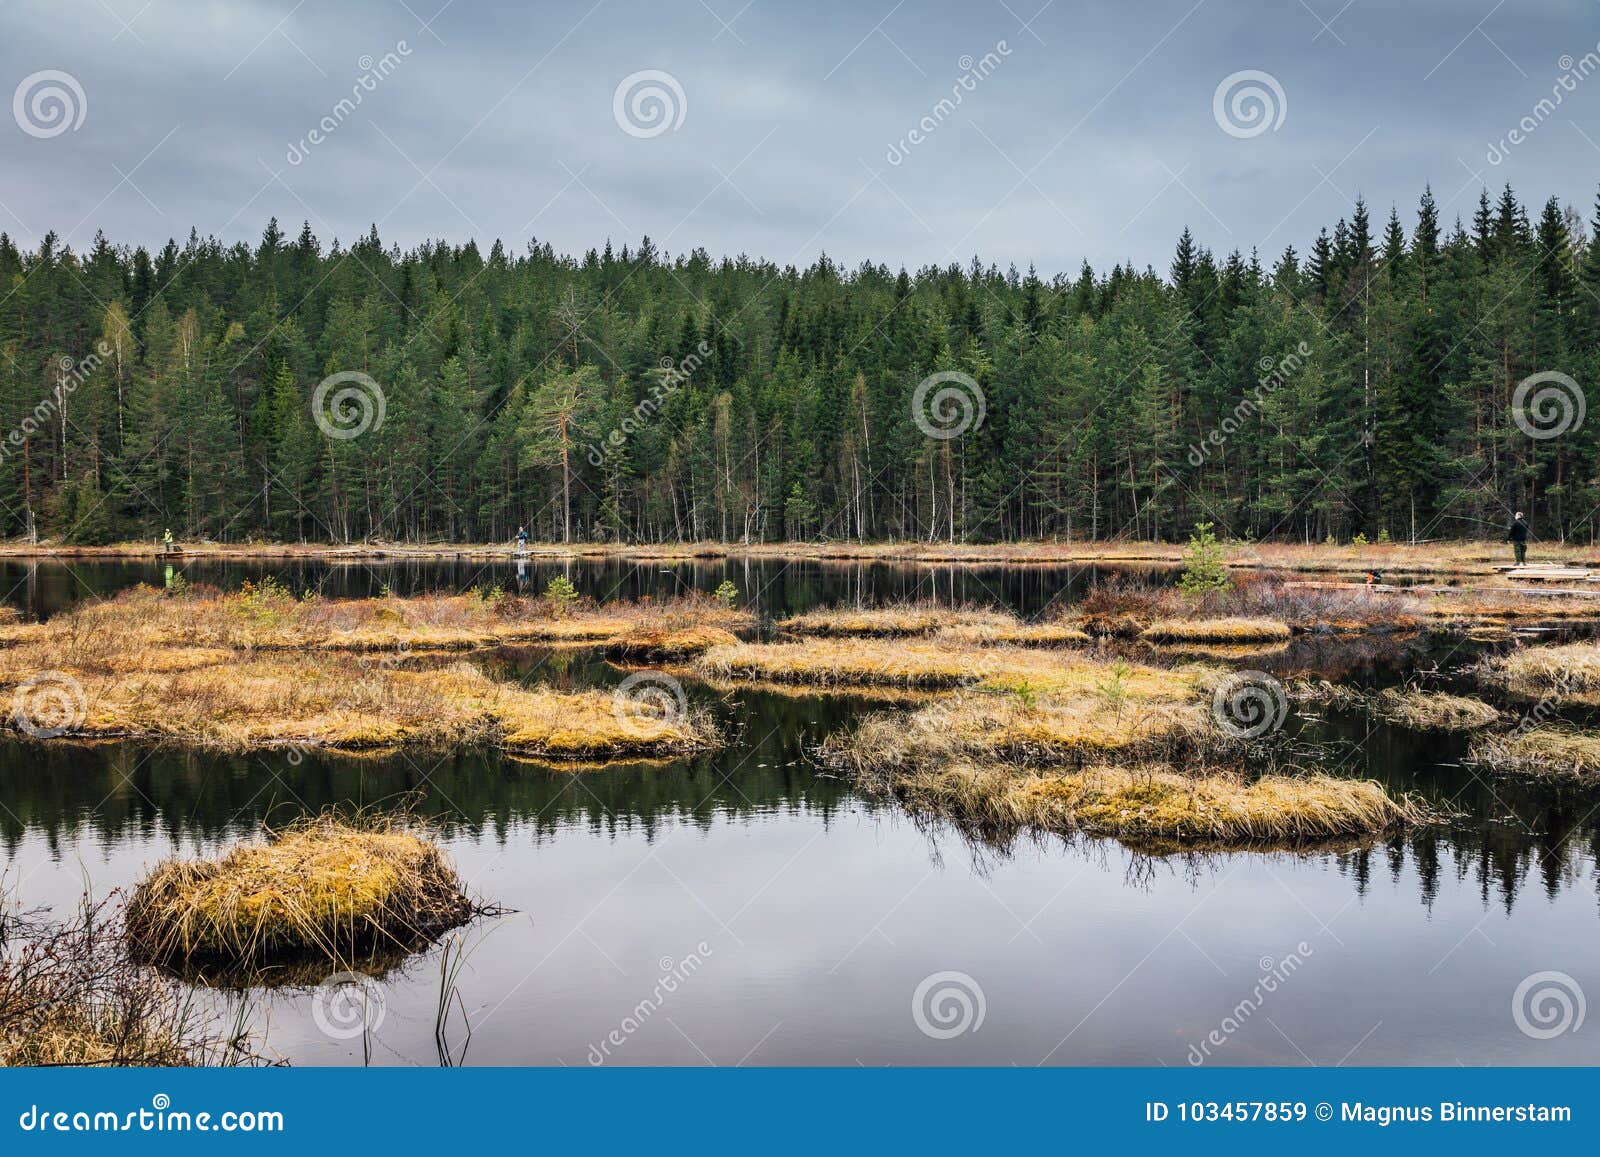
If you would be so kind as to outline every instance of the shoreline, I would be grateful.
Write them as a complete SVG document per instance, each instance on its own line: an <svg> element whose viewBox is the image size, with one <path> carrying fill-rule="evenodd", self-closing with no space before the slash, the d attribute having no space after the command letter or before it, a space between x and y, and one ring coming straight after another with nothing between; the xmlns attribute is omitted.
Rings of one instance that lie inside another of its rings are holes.
<svg viewBox="0 0 1600 1157"><path fill-rule="evenodd" d="M1167 568L1183 564L1184 544L1142 543L1025 542L988 544L854 543L787 542L742 545L711 542L631 545L539 543L520 551L504 543L381 544L183 544L175 555L152 543L125 543L102 546L62 546L0 542L0 561L102 560L159 562L310 561L329 563L383 561L641 561L678 563L771 560L892 565L1045 566L1139 565ZM1411 546L1407 544L1324 545L1272 544L1224 546L1224 559L1231 569L1351 574L1464 574L1497 576L1508 563L1509 548L1499 542L1465 541ZM1600 547L1549 546L1538 548L1533 564L1593 569L1600 576Z"/></svg>

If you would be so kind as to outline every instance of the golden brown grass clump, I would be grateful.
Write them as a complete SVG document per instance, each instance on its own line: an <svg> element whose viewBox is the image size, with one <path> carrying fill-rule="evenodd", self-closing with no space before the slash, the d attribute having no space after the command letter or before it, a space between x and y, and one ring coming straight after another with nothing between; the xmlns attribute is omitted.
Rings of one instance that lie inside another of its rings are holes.
<svg viewBox="0 0 1600 1157"><path fill-rule="evenodd" d="M1288 640L1291 636L1290 626L1283 621L1265 618L1233 616L1218 618L1160 620L1140 632L1140 638L1152 643L1252 643Z"/></svg>
<svg viewBox="0 0 1600 1157"><path fill-rule="evenodd" d="M1091 642L1091 636L1079 626L1064 621L1054 620L1026 623L1014 620L1005 624L961 623L942 627L935 636L942 641L961 644L989 646L1051 647L1077 646Z"/></svg>
<svg viewBox="0 0 1600 1157"><path fill-rule="evenodd" d="M1585 778L1600 773L1600 734L1555 724L1548 724L1513 735L1485 737L1474 744L1468 758L1500 772L1536 775Z"/></svg>
<svg viewBox="0 0 1600 1157"><path fill-rule="evenodd" d="M1467 731L1493 725L1499 721L1501 715L1494 707L1480 700L1441 692L1427 692L1412 688L1388 688L1378 694L1373 703L1374 712L1386 721L1417 730L1432 731Z"/></svg>
<svg viewBox="0 0 1600 1157"><path fill-rule="evenodd" d="M1020 647L977 647L935 637L924 639L812 639L798 643L743 644L713 648L702 656L696 667L708 677L720 680L751 680L825 686L904 686L936 689L972 685L1044 691L1091 690L1105 671L1104 664L1084 654ZM1172 680L1171 673L1138 666L1129 670L1144 684Z"/></svg>
<svg viewBox="0 0 1600 1157"><path fill-rule="evenodd" d="M1079 673L1080 685L1040 693L976 690L936 699L910 712L882 712L867 716L854 730L828 738L823 753L862 774L875 768L920 766L962 759L1003 759L1037 765L1079 760L1111 752L1148 753L1199 740L1207 733L1208 710L1198 695L1207 680L1203 671L1170 672L1106 662Z"/></svg>
<svg viewBox="0 0 1600 1157"><path fill-rule="evenodd" d="M248 967L286 955L309 955L347 964L361 955L416 949L471 918L476 910L438 845L411 829L368 819L355 823L324 815L269 834L265 842L240 845L214 860L170 860L157 866L135 889L127 904L126 923L130 942L139 957L170 966L215 963L225 967Z"/></svg>
<svg viewBox="0 0 1600 1157"><path fill-rule="evenodd" d="M791 634L818 637L884 638L928 635L947 627L982 627L1004 629L1019 625L1015 617L998 611L968 607L951 607L934 603L900 603L876 608L832 608L815 610L782 620L777 625L779 629Z"/></svg>
<svg viewBox="0 0 1600 1157"><path fill-rule="evenodd" d="M912 771L895 777L890 788L915 812L940 816L971 832L1003 836L1021 829L1115 836L1134 842L1151 840L1239 844L1288 844L1372 833L1418 818L1413 806L1392 799L1378 783L1325 776L1268 776L1254 781L1225 774L1183 775L1164 768L1095 767L1073 773L1019 772L1015 768L958 763L934 769Z"/></svg>
<svg viewBox="0 0 1600 1157"><path fill-rule="evenodd" d="M659 627L643 626L635 627L608 640L604 646L607 657L628 662L678 661L694 657L714 647L738 645L739 639L729 631L715 626L688 625Z"/></svg>
<svg viewBox="0 0 1600 1157"><path fill-rule="evenodd" d="M1563 645L1525 648L1489 658L1479 665L1478 674L1487 681L1503 684L1513 691L1536 696L1551 691L1567 694L1600 692L1600 645L1592 641Z"/></svg>

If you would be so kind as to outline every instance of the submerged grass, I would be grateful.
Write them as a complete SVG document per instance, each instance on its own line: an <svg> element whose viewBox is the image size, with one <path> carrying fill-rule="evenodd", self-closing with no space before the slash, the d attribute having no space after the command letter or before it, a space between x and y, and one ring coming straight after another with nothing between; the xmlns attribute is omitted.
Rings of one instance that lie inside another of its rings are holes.
<svg viewBox="0 0 1600 1157"><path fill-rule="evenodd" d="M238 846L214 860L169 860L157 866L131 893L126 912L127 935L137 957L161 964L186 966L213 961L225 968L244 967L292 954L313 955L334 963L350 963L365 955L413 950L472 918L476 910L439 847L423 834L400 824L367 817L353 821L326 814L268 834L265 842Z"/></svg>

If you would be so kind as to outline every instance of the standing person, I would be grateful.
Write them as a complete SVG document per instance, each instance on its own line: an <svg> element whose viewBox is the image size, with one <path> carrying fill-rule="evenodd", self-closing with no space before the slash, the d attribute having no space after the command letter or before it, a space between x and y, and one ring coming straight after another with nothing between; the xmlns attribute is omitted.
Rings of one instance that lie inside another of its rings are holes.
<svg viewBox="0 0 1600 1157"><path fill-rule="evenodd" d="M526 552L528 544L529 537L525 527L519 526L516 538L516 545L518 554Z"/></svg>
<svg viewBox="0 0 1600 1157"><path fill-rule="evenodd" d="M1526 565L1527 542L1529 533L1529 528L1523 512L1517 510L1509 527L1506 540L1513 545L1516 566Z"/></svg>

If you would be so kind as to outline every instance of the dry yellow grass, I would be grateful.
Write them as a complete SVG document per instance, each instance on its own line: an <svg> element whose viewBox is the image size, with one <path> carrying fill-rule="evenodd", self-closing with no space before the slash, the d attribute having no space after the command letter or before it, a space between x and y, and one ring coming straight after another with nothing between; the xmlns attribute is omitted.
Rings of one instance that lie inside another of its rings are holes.
<svg viewBox="0 0 1600 1157"><path fill-rule="evenodd" d="M1096 767L1066 774L1021 771L1001 765L958 763L931 770L916 770L895 777L889 788L914 812L942 817L971 832L1003 836L1021 829L1114 836L1131 842L1160 841L1241 844L1291 844L1378 832L1420 817L1411 804L1394 800L1378 783L1325 776L1268 776L1255 781L1228 775L1187 776L1162 768L1133 770L1117 767Z"/></svg>
<svg viewBox="0 0 1600 1157"><path fill-rule="evenodd" d="M823 744L824 755L864 775L890 768L910 768L973 759L996 758L1036 765L1103 756L1114 751L1122 755L1144 754L1205 736L1209 711L1198 695L1203 680L1193 673L1159 688L1147 687L1136 693L1118 686L1109 664L1101 668L1099 685L1075 691L1022 695L1009 692L966 692L933 700L910 712L880 712L868 716L851 731L832 736Z"/></svg>
<svg viewBox="0 0 1600 1157"><path fill-rule="evenodd" d="M901 603L881 607L818 609L777 622L778 629L791 634L820 637L898 637L928 635L942 628L960 626L1002 629L1019 625L1013 616L997 611L967 607L953 607L930 603Z"/></svg>
<svg viewBox="0 0 1600 1157"><path fill-rule="evenodd" d="M357 825L326 815L269 835L265 842L238 846L215 860L171 860L158 865L130 894L125 919L130 944L141 958L165 964L218 963L225 967L247 966L286 954L309 954L334 962L351 962L364 953L414 949L471 918L475 909L440 849L427 838L403 827L367 821Z"/></svg>
<svg viewBox="0 0 1600 1157"><path fill-rule="evenodd" d="M1549 691L1566 692L1600 692L1600 644L1585 642L1564 645L1524 648L1490 658L1480 665L1478 673L1489 681L1502 683L1519 692L1536 695Z"/></svg>
<svg viewBox="0 0 1600 1157"><path fill-rule="evenodd" d="M564 606L543 598L525 599L514 596L434 595L416 597L340 600L298 599L271 583L230 595L169 597L151 587L136 587L108 600L86 604L43 624L10 625L9 634L0 629L0 644L44 643L92 662L94 655L137 654L178 646L262 650L450 650L530 642L601 642L637 628L696 626L736 629L754 625L749 614L728 609L708 597L606 604L600 608L581 603Z"/></svg>
<svg viewBox="0 0 1600 1157"><path fill-rule="evenodd" d="M1485 737L1474 744L1468 758L1502 772L1556 776L1591 777L1600 771L1600 734L1555 724L1546 724L1514 735Z"/></svg>
<svg viewBox="0 0 1600 1157"><path fill-rule="evenodd" d="M1511 625L1562 625L1600 618L1600 599L1560 599L1548 597L1531 597L1516 590L1501 596L1477 594L1467 596L1438 594L1418 604L1417 613L1429 620L1434 630L1459 630Z"/></svg>
<svg viewBox="0 0 1600 1157"><path fill-rule="evenodd" d="M1410 688L1388 688L1378 694L1373 703L1374 711L1381 719L1417 730L1452 731L1467 731L1493 725L1499 721L1501 715L1494 707L1480 700L1439 692L1427 692Z"/></svg>
<svg viewBox="0 0 1600 1157"><path fill-rule="evenodd" d="M1002 624L961 623L940 628L936 635L939 640L958 644L992 646L1051 647L1077 646L1091 642L1091 636L1080 627L1066 622L1052 620L1033 623L1014 622Z"/></svg>
<svg viewBox="0 0 1600 1157"><path fill-rule="evenodd" d="M605 650L608 657L626 662L670 661L691 658L717 646L737 645L740 640L732 633L719 627L690 625L679 627L635 627L606 641Z"/></svg>
<svg viewBox="0 0 1600 1157"><path fill-rule="evenodd" d="M237 750L282 746L360 749L405 746L440 747L465 743L499 746L511 752L567 758L612 755L662 755L716 746L717 732L703 715L693 712L651 715L620 710L613 695L602 691L568 692L496 682L468 662L417 670L365 664L353 656L314 652L300 655L235 653L212 665L171 668L159 663L143 671L89 669L58 665L53 669L73 676L82 692L80 713L64 731L69 738L143 737ZM15 715L7 715L0 726L18 727Z"/></svg>
<svg viewBox="0 0 1600 1157"><path fill-rule="evenodd" d="M62 1067L104 1066L181 1067L195 1063L188 1048L164 1024L129 1016L124 1009L104 1007L86 998L71 1001L40 1004L26 1021L0 1027L0 1067L33 1066Z"/></svg>
<svg viewBox="0 0 1600 1157"><path fill-rule="evenodd" d="M1025 622L1009 612L968 606L954 607L929 603L904 603L872 608L823 608L777 622L778 628L789 634L822 639L932 637L949 644L1051 647L1081 644L1090 641L1089 635L1076 625L1060 621Z"/></svg>
<svg viewBox="0 0 1600 1157"><path fill-rule="evenodd" d="M121 914L108 902L85 898L76 915L59 924L36 913L9 913L0 952L0 1066L138 1066L229 1065L249 1062L251 1040L242 1020L226 1033L199 1008L188 988L137 963L128 953Z"/></svg>
<svg viewBox="0 0 1600 1157"><path fill-rule="evenodd" d="M26 641L0 650L0 688L9 687L25 707L38 703L54 712L45 721L12 711L0 719L0 727L36 731L42 726L74 738L148 737L240 750L268 746L332 746L350 749L483 743L523 754L592 759L610 755L663 756L716 745L716 730L700 711L649 711L649 704L621 703L605 691L562 692L498 682L466 660L434 667L375 660L328 641L349 638L336 607L319 618L262 610L259 601L170 599L143 590L53 619ZM398 616L417 611L402 600L370 600L382 611L399 602ZM718 629L709 641L733 639ZM184 620L184 611L208 608Z"/></svg>
<svg viewBox="0 0 1600 1157"><path fill-rule="evenodd" d="M939 688L968 685L1046 693L1092 692L1111 672L1106 664L1085 654L1018 647L978 647L949 642L937 636L929 639L813 639L797 643L755 643L713 648L702 655L695 668L708 677L724 680L743 679L834 687L886 685ZM1131 694L1190 685L1181 672L1126 664L1123 677Z"/></svg>
<svg viewBox="0 0 1600 1157"><path fill-rule="evenodd" d="M1140 638L1148 642L1161 643L1213 643L1236 644L1288 640L1292 634L1289 625L1283 621L1257 617L1223 617L1225 618L1174 619L1157 622L1140 631Z"/></svg>

